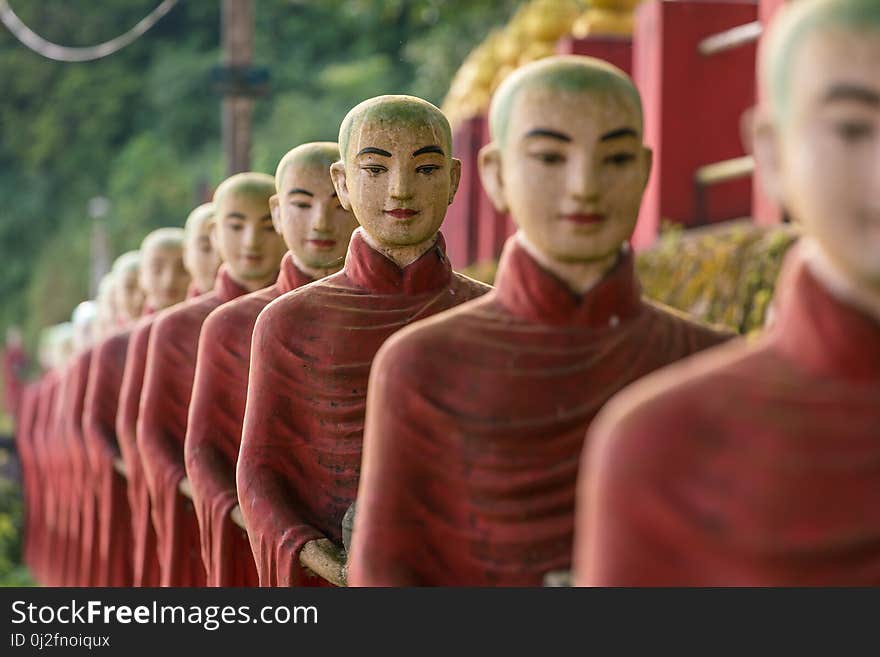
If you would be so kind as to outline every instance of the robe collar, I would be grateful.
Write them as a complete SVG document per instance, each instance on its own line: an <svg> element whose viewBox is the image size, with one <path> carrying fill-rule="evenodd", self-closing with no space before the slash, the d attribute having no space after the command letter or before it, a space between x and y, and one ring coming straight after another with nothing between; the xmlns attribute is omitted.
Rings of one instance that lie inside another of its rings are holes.
<svg viewBox="0 0 880 657"><path fill-rule="evenodd" d="M214 288L214 292L221 303L225 303L250 292L231 278L225 265L221 265L217 275Z"/></svg>
<svg viewBox="0 0 880 657"><path fill-rule="evenodd" d="M293 260L292 254L288 251L282 259L280 271L275 286L278 293L283 294L314 281L312 277L299 269L296 265Z"/></svg>
<svg viewBox="0 0 880 657"><path fill-rule="evenodd" d="M821 284L806 264L800 251L796 250L792 253L780 278L780 287L774 321L770 330L789 357L797 363L818 374L853 380L880 380L880 324L867 313L837 298Z"/></svg>
<svg viewBox="0 0 880 657"><path fill-rule="evenodd" d="M445 242L442 234L438 234L435 244L415 261L403 268L367 244L358 229L352 235L344 267L344 274L356 285L374 293L383 294L400 294L415 295L432 291L447 286L452 278L452 269L445 252Z"/></svg>
<svg viewBox="0 0 880 657"><path fill-rule="evenodd" d="M640 286L635 273L633 256L630 251L622 252L617 262L605 276L583 295L577 295L562 281L539 264L513 236L507 240L500 260L495 282L498 297L502 304L513 314L539 324L563 325L567 324L598 328L613 327L638 315L642 307Z"/></svg>

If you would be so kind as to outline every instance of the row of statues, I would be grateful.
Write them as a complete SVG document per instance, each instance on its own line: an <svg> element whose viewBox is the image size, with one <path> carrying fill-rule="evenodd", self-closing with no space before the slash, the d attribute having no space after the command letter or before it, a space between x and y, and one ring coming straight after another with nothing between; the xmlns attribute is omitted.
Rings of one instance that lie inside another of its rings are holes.
<svg viewBox="0 0 880 657"><path fill-rule="evenodd" d="M274 178L254 172L234 175L218 186L212 203L193 210L184 229L162 228L147 236L138 252L119 257L94 306L74 314L76 355L25 390L18 436L25 474L27 561L43 584L128 586L327 586L302 555L344 553L349 586L471 585L540 586L549 572L571 570L578 585L763 585L880 583L880 185L880 9L875 0L801 0L781 13L764 45L759 75L767 108L756 118L755 151L768 192L800 222L804 236L789 257L774 299L772 320L760 338L748 341L643 298L628 245L651 169L638 90L623 72L600 60L576 56L551 57L519 68L498 87L490 109L491 142L479 153L480 180L498 211L509 212L518 229L504 247L494 288L452 271L440 230L461 176L446 116L427 101L407 96L379 96L355 106L343 120L337 143L300 144L281 159Z"/></svg>

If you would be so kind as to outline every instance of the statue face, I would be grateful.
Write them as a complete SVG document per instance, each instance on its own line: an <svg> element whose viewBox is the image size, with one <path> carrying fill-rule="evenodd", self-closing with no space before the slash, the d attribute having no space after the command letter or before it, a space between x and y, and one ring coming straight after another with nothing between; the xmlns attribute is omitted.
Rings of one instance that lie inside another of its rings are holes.
<svg viewBox="0 0 880 657"><path fill-rule="evenodd" d="M292 163L284 171L279 192L270 199L273 221L276 229L283 237L288 248L304 265L320 269L333 267L344 259L352 232L358 225L353 213L343 208L331 181L328 168L315 166L299 167Z"/></svg>
<svg viewBox="0 0 880 657"><path fill-rule="evenodd" d="M549 258L566 262L590 261L606 257L618 250L634 229L651 165L651 152L642 144L638 108L619 91L601 90L563 92L538 86L522 90L512 101L505 144L488 144L480 154L480 174L487 192L498 209L510 212L514 221L532 244Z"/></svg>
<svg viewBox="0 0 880 657"><path fill-rule="evenodd" d="M280 261L286 250L285 244L274 228L267 199L261 196L231 192L224 195L217 205L217 212L212 235L221 259L226 265L233 279L242 283L253 282L261 285L269 281L278 269Z"/></svg>
<svg viewBox="0 0 880 657"><path fill-rule="evenodd" d="M125 322L138 318L142 313L145 297L139 282L139 271L135 268L131 268L120 273L115 282L115 304L119 318Z"/></svg>
<svg viewBox="0 0 880 657"><path fill-rule="evenodd" d="M880 31L874 29L861 31L827 28L812 32L795 52L788 89L788 111L782 128L765 124L758 128L755 140L760 172L771 195L775 197L819 244L828 257L855 283L880 289Z"/></svg>
<svg viewBox="0 0 880 657"><path fill-rule="evenodd" d="M212 221L204 220L192 230L187 233L183 253L184 265L196 286L203 293L212 289L221 262L220 257L211 240Z"/></svg>
<svg viewBox="0 0 880 657"><path fill-rule="evenodd" d="M361 226L379 243L392 248L419 244L431 238L439 229L457 188L460 175L460 161L453 159L449 161L444 150L449 148L440 130L429 124L411 125L389 122L370 121L368 117L351 135L344 167L334 164L331 169L342 206L352 209Z"/></svg>
<svg viewBox="0 0 880 657"><path fill-rule="evenodd" d="M144 291L147 304L156 311L164 309L185 299L190 277L183 263L183 250L179 247L156 245L145 249L142 254L141 263L140 283Z"/></svg>

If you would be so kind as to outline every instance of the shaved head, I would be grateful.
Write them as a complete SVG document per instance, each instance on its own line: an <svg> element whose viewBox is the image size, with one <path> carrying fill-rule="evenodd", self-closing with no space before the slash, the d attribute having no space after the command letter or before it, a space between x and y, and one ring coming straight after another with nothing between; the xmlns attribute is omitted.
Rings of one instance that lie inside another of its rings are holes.
<svg viewBox="0 0 880 657"><path fill-rule="evenodd" d="M218 206L227 195L238 195L263 199L267 199L275 193L275 181L269 174L254 172L243 172L231 176L222 182L215 191L212 202Z"/></svg>
<svg viewBox="0 0 880 657"><path fill-rule="evenodd" d="M876 0L799 0L786 4L772 24L769 33L762 43L759 73L762 90L771 103L773 119L778 122L786 117L790 108L790 86L795 60L805 42L815 33L842 29L846 31L861 32L880 30L880 2Z"/></svg>
<svg viewBox="0 0 880 657"><path fill-rule="evenodd" d="M489 122L492 139L503 147L507 136L510 117L515 100L526 90L540 88L562 93L599 92L611 92L619 94L633 104L637 111L641 130L642 105L639 93L632 81L623 71L605 61L590 57L573 55L549 57L523 66L507 77L494 94L490 108Z"/></svg>
<svg viewBox="0 0 880 657"><path fill-rule="evenodd" d="M140 266L141 256L140 251L135 250L121 254L114 262L111 271L114 275L138 269Z"/></svg>
<svg viewBox="0 0 880 657"><path fill-rule="evenodd" d="M452 140L451 129L448 120L439 108L420 98L404 95L385 95L372 98L362 102L349 111L341 124L339 134L339 145L342 162L351 155L348 151L351 135L356 134L364 123L419 126L429 125L433 127L447 160L451 159Z"/></svg>
<svg viewBox="0 0 880 657"><path fill-rule="evenodd" d="M173 227L164 227L153 231L146 236L141 245L141 251L146 252L151 249L156 248L183 248L185 233L184 229Z"/></svg>
<svg viewBox="0 0 880 657"><path fill-rule="evenodd" d="M205 203L197 207L191 211L186 220L184 229L187 234L198 233L200 228L205 222L209 221L213 218L216 209L214 203Z"/></svg>
<svg viewBox="0 0 880 657"><path fill-rule="evenodd" d="M289 151L282 157L276 169L275 184L277 191L281 192L281 185L285 170L292 165L300 167L315 167L326 168L329 177L329 169L332 164L340 159L339 145L335 142L312 142L300 145Z"/></svg>

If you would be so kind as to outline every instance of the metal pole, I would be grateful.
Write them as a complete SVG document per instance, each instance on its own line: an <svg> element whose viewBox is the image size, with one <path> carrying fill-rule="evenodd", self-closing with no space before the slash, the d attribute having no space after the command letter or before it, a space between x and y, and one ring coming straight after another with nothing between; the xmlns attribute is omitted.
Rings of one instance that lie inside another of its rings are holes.
<svg viewBox="0 0 880 657"><path fill-rule="evenodd" d="M253 101L251 96L227 93L222 102L222 126L227 175L250 170L251 137L251 128ZM253 56L254 26L253 5L252 0L222 0L222 14L221 21L224 64L230 69L244 70L252 66Z"/></svg>

